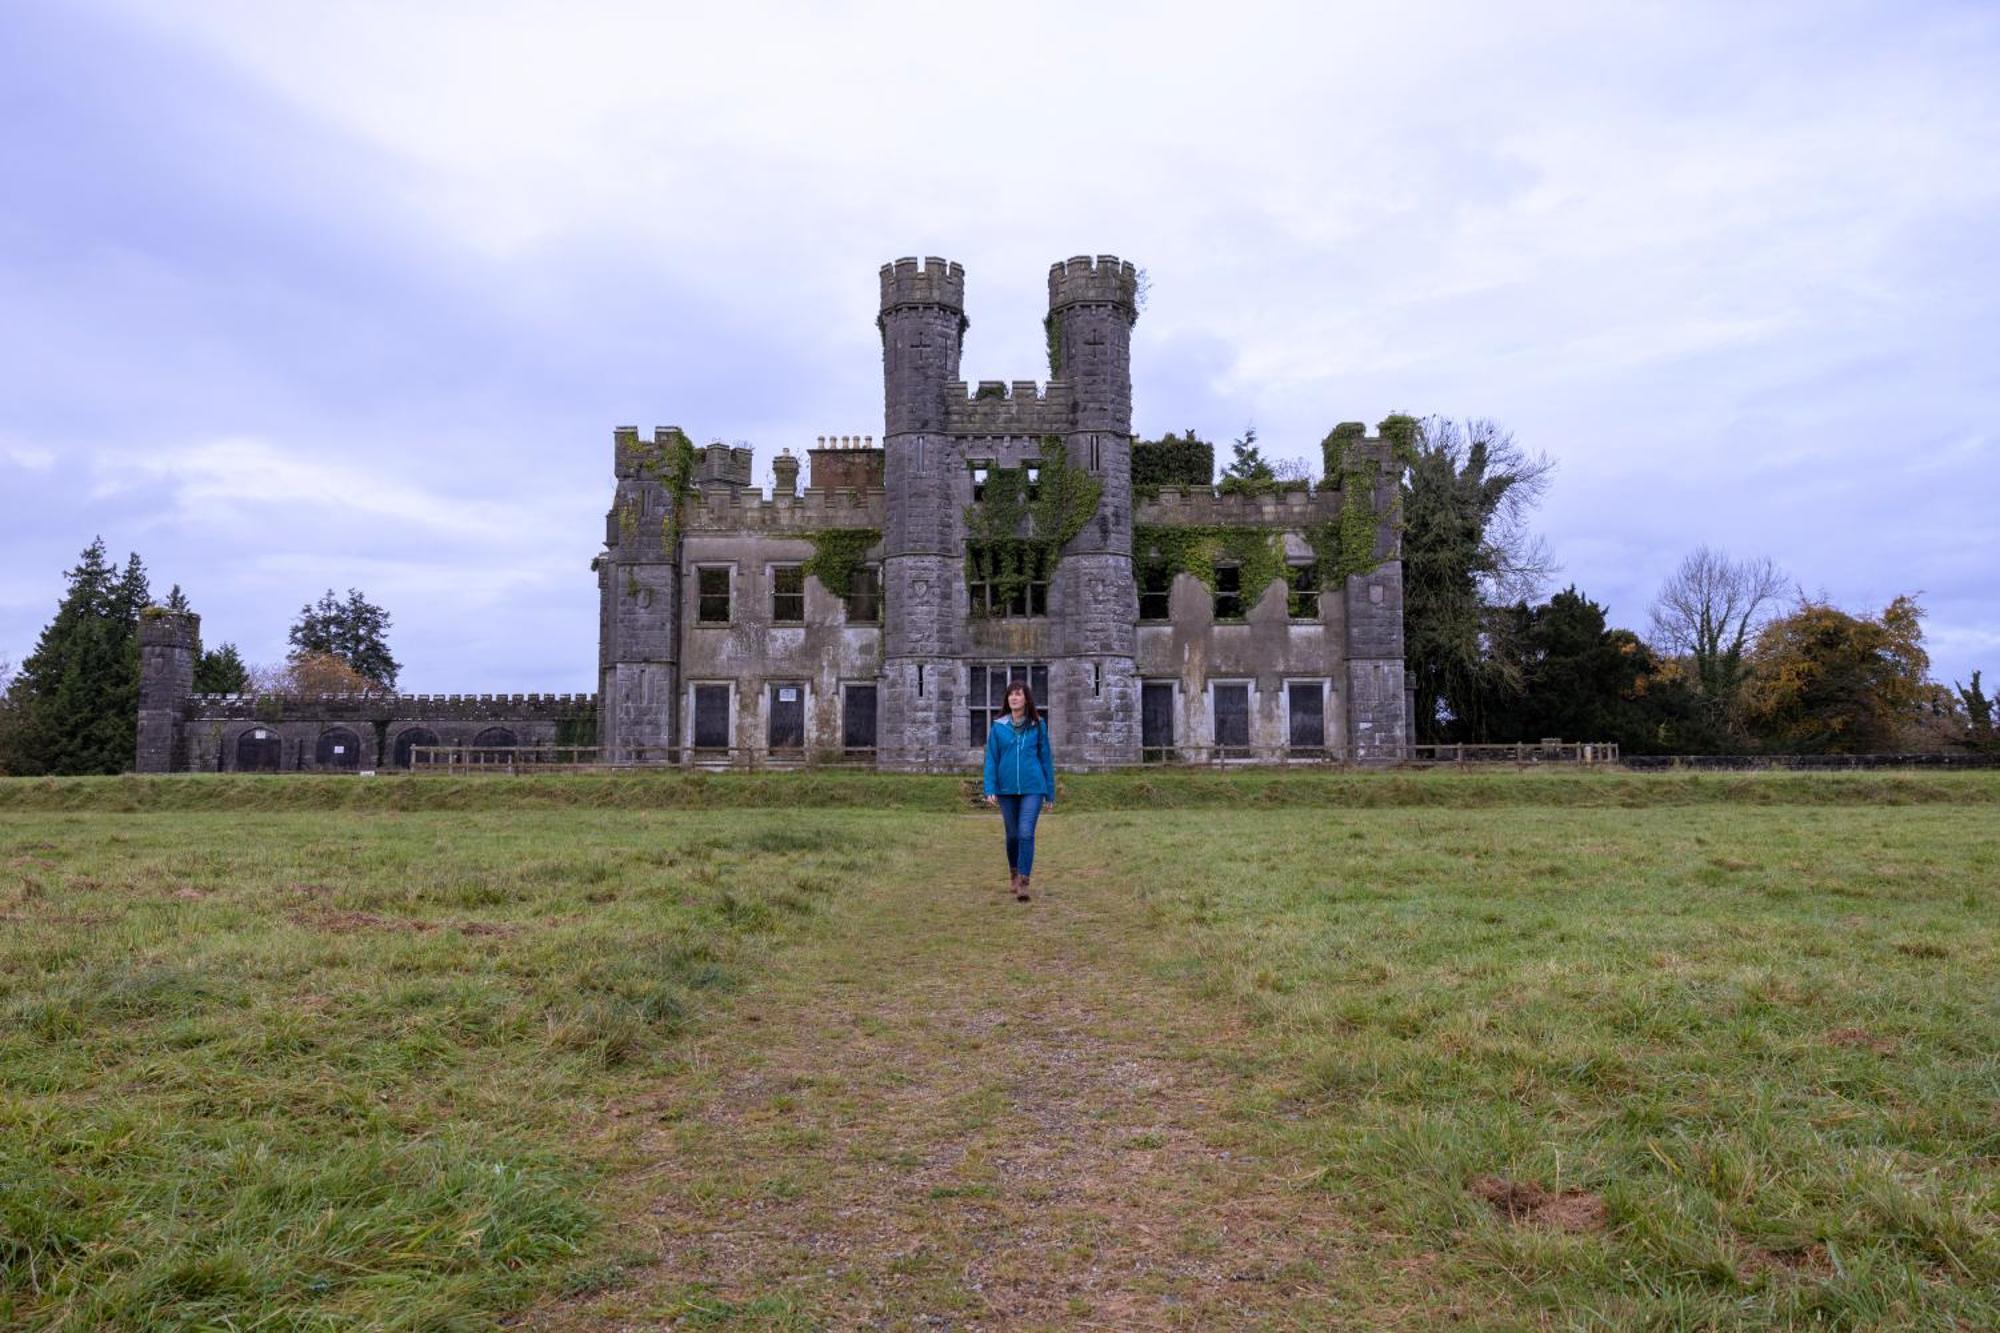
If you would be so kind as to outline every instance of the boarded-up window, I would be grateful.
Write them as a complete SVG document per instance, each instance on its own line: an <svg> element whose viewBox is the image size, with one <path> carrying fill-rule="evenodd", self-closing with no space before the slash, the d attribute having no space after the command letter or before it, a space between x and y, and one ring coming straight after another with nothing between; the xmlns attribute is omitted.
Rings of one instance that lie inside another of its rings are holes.
<svg viewBox="0 0 2000 1333"><path fill-rule="evenodd" d="M843 698L842 739L843 749L852 752L873 751L877 745L877 687L873 684L850 684L844 687Z"/></svg>
<svg viewBox="0 0 2000 1333"><path fill-rule="evenodd" d="M337 727L323 732L316 743L315 761L316 767L340 770L358 770L360 758L360 744L358 735L350 729Z"/></svg>
<svg viewBox="0 0 2000 1333"><path fill-rule="evenodd" d="M694 747L702 749L726 749L730 746L731 732L729 712L730 688L722 683L693 686L694 720Z"/></svg>
<svg viewBox="0 0 2000 1333"><path fill-rule="evenodd" d="M1289 746L1294 755L1314 756L1323 753L1325 744L1325 687L1320 681L1293 681L1288 684Z"/></svg>
<svg viewBox="0 0 2000 1333"><path fill-rule="evenodd" d="M1249 685L1241 683L1217 684L1212 687L1214 744L1229 758L1232 752L1246 752L1250 742Z"/></svg>
<svg viewBox="0 0 2000 1333"><path fill-rule="evenodd" d="M697 568L697 622L707 624L727 624L731 618L731 569L724 565Z"/></svg>
<svg viewBox="0 0 2000 1333"><path fill-rule="evenodd" d="M774 566L771 571L772 601L771 618L774 623L799 623L805 620L804 574L801 566Z"/></svg>
<svg viewBox="0 0 2000 1333"><path fill-rule="evenodd" d="M1164 762L1171 759L1174 742L1174 685L1170 682L1143 682L1142 687L1142 760L1146 762Z"/></svg>
<svg viewBox="0 0 2000 1333"><path fill-rule="evenodd" d="M282 753L282 739L273 731L262 727L249 730L240 735L236 747L236 768L240 771L278 771L281 765Z"/></svg>
<svg viewBox="0 0 2000 1333"><path fill-rule="evenodd" d="M804 707L805 687L799 683L779 683L769 686L769 699L767 745L773 751L802 749L804 745Z"/></svg>

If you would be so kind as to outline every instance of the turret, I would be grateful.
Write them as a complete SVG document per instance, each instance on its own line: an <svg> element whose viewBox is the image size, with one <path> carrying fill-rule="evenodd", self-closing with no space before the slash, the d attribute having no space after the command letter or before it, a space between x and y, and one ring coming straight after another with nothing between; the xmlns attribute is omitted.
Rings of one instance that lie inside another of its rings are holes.
<svg viewBox="0 0 2000 1333"><path fill-rule="evenodd" d="M958 379L962 340L967 324L964 314L964 270L960 265L930 256L920 264L916 258L903 258L881 267L881 310L878 321L884 348L885 408L885 447L896 435L942 430L946 387Z"/></svg>
<svg viewBox="0 0 2000 1333"><path fill-rule="evenodd" d="M1109 254L1095 257L1078 256L1052 266L1049 275L1050 312L1047 320L1053 377L1071 384L1078 409L1075 430L1129 432L1131 413L1130 332L1137 317L1138 274L1134 265Z"/></svg>
<svg viewBox="0 0 2000 1333"><path fill-rule="evenodd" d="M136 765L138 772L169 772L186 766L181 732L187 699L192 694L200 621L195 613L150 606L141 612L138 625L140 654Z"/></svg>

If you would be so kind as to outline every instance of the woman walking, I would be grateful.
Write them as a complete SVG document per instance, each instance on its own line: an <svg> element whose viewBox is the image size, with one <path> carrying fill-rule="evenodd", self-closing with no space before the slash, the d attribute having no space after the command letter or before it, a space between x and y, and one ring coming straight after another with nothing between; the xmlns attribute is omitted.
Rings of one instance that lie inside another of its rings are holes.
<svg viewBox="0 0 2000 1333"><path fill-rule="evenodd" d="M1054 804L1056 787L1047 724L1039 717L1031 689L1018 680L1009 684L1006 694L1007 716L994 722L988 731L984 764L984 794L988 805L998 805L1002 816L1013 891L1017 901L1029 902L1036 822L1043 808Z"/></svg>

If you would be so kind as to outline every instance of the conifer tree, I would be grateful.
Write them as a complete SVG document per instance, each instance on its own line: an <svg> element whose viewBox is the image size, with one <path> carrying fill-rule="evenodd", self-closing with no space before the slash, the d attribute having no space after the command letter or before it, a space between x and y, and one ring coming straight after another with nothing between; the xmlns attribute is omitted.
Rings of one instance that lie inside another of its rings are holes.
<svg viewBox="0 0 2000 1333"><path fill-rule="evenodd" d="M144 565L134 553L120 573L107 562L101 537L84 550L78 565L67 573L69 584L55 615L24 662L10 692L8 771L27 774L117 773L130 768L135 754L138 659L136 633L138 613L150 600Z"/></svg>
<svg viewBox="0 0 2000 1333"><path fill-rule="evenodd" d="M288 633L294 660L319 653L338 658L359 675L384 688L393 689L401 666L391 655L385 635L392 620L386 610L369 602L359 590L351 588L343 603L330 587L316 603L305 605Z"/></svg>

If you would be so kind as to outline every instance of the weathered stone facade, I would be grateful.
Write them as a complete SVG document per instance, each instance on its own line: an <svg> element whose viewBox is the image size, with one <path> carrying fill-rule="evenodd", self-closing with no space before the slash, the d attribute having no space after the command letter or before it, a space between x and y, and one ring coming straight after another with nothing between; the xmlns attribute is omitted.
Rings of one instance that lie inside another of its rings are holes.
<svg viewBox="0 0 2000 1333"><path fill-rule="evenodd" d="M141 770L393 767L414 744L460 746L573 744L590 727L604 762L777 763L837 758L897 768L962 768L976 762L990 708L1008 677L1035 681L1065 766L1113 766L1164 758L1397 760L1409 744L1395 450L1353 424L1340 428L1346 456L1368 464L1307 488L1243 497L1199 487L1141 495L1134 489L1130 357L1139 275L1115 256L1084 257L1053 265L1049 277L1050 381L964 383L958 374L966 321L963 268L939 259L901 259L880 270L885 416L883 437L835 437L807 450L808 486L789 450L774 460L774 493L754 488L750 449L692 445L678 428L614 431L615 495L596 569L600 602L599 692L594 696L332 696L315 699L192 696L193 618L155 610L142 626ZM1232 602L1215 568L1159 574L1156 552L1134 550L1135 528L1250 538L1282 553L1285 569L1250 606ZM974 521L1005 478L1031 501L1058 482L1089 498L1089 512L1066 513L1059 543L1030 518L999 541L975 540ZM1334 587L1292 586L1298 572L1324 567L1328 532L1354 529L1358 503L1364 559ZM1034 565L1035 574L976 574L987 548ZM1143 615L1140 580L1154 588Z"/></svg>

